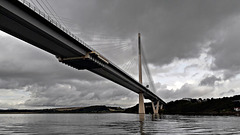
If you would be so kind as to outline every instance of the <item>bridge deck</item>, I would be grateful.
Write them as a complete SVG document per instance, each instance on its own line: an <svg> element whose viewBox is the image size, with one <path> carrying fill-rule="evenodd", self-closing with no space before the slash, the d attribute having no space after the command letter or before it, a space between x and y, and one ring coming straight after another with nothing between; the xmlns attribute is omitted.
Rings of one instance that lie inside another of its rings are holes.
<svg viewBox="0 0 240 135"><path fill-rule="evenodd" d="M90 47L59 24L43 13L42 12L23 0L20 1L16 0L0 0L0 30L1 30L27 42L52 54L56 56L62 62L79 70L86 69L112 81L137 93L144 93L144 97L153 101L159 101L164 104L166 103L160 98L138 82L125 72L119 68L110 61L103 57L95 50ZM25 2L24 4L21 2Z"/></svg>

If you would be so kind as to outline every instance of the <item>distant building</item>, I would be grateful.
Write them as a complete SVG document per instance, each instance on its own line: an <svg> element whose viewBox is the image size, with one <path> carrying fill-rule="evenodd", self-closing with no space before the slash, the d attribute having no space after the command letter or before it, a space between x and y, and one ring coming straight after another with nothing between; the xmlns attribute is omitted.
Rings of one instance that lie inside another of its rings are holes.
<svg viewBox="0 0 240 135"><path fill-rule="evenodd" d="M238 112L240 112L240 107L235 107L234 110Z"/></svg>
<svg viewBox="0 0 240 135"><path fill-rule="evenodd" d="M182 98L181 100L187 101L191 101L193 99L191 98Z"/></svg>
<svg viewBox="0 0 240 135"><path fill-rule="evenodd" d="M232 102L240 102L240 100L235 100Z"/></svg>
<svg viewBox="0 0 240 135"><path fill-rule="evenodd" d="M234 103L234 111L240 112L240 100L235 100L233 101Z"/></svg>

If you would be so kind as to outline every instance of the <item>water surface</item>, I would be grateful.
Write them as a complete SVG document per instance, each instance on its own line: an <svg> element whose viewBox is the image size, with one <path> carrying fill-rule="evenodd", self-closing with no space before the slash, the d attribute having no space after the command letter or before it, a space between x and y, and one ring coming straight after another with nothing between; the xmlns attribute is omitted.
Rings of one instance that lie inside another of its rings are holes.
<svg viewBox="0 0 240 135"><path fill-rule="evenodd" d="M183 135L202 134L206 135L215 134L240 134L240 129L239 125L240 121L240 117L230 116L192 116L170 115L164 115L156 117L151 117L153 116L148 114L144 116L144 121L139 121L139 114L131 114L115 113L113 114L0 114L0 134L13 135L37 135L39 134L44 135L49 134L53 135L66 134L100 134L104 135L109 134L120 134L124 135L129 134L160 134Z"/></svg>

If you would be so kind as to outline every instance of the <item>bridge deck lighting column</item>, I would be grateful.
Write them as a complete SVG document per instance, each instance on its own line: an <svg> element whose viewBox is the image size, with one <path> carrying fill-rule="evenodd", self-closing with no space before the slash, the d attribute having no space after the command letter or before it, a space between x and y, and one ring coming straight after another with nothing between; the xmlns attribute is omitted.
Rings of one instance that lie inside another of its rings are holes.
<svg viewBox="0 0 240 135"><path fill-rule="evenodd" d="M142 83L142 71L141 56L141 37L139 32L138 34L138 46L139 50L138 48L139 52L139 83L143 84ZM145 108L144 101L144 97L143 93L139 93L139 114L145 114Z"/></svg>

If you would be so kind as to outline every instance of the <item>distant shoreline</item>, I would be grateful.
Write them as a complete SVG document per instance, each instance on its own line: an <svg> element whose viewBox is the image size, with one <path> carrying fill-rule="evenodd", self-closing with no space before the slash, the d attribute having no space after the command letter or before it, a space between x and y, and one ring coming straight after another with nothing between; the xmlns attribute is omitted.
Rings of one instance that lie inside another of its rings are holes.
<svg viewBox="0 0 240 135"><path fill-rule="evenodd" d="M119 112L20 112L22 111L16 112L6 112L2 112L1 110L0 115L3 114L108 114L119 113L134 114L138 114L136 113ZM162 113L159 115L177 115L194 116L240 116L240 113L236 112L234 113ZM145 114L148 115L148 114L149 113Z"/></svg>
<svg viewBox="0 0 240 135"><path fill-rule="evenodd" d="M55 113L53 114L60 113L115 113L122 112L125 110L119 107L110 107L102 105L98 105L100 106L96 106L80 107L62 108L43 109L39 109L35 110L31 109L22 109L4 110L0 110L0 114L41 114L48 113L48 114Z"/></svg>
<svg viewBox="0 0 240 135"><path fill-rule="evenodd" d="M228 97L213 99L214 98L208 99L200 99L202 98L197 99L185 98L180 100L172 101L168 103L165 105L163 110L159 110L160 115L161 114L170 115L193 115L204 116L202 115L209 116L240 116L240 95L236 95L232 97ZM35 109L37 110L29 109L20 109L4 110L0 110L0 114L47 114L72 113L89 113L87 114L94 113L128 113L137 114L138 112L138 104L134 106L129 108L124 109L120 107L113 107L102 105L83 107L75 107L63 108L41 109ZM148 114L152 114L153 112L151 103L145 103L145 113Z"/></svg>

